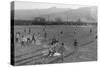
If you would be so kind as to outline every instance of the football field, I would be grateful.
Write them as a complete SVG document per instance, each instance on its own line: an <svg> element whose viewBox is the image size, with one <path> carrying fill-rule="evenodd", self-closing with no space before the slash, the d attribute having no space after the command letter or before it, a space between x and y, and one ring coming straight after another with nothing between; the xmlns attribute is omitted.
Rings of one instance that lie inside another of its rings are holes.
<svg viewBox="0 0 100 67"><path fill-rule="evenodd" d="M17 43L14 38L14 44L15 49L14 50L15 55L14 57L15 65L25 65L40 64L44 64L57 63L74 62L91 61L96 61L97 59L97 38L96 40L97 32L97 27L95 26L76 26L60 25L48 25L44 26L40 25L31 25L33 26L29 25L31 26L14 26L14 37L15 39L16 37L16 32L20 32L22 36L23 35L24 35L28 33L32 34L33 33L40 33L40 36L44 37L44 35L46 32L46 36L45 38L48 40L44 40L40 45L36 45L32 43L28 44L25 45L25 47L21 47L21 43ZM59 56L53 56L43 55L43 51L47 50L48 49L43 46L49 45L48 44L50 39L51 40L52 38L56 38L59 42L61 44L63 43L64 45L61 49L60 47L58 51L63 53L63 55ZM77 47L74 46L74 41L77 40Z"/></svg>

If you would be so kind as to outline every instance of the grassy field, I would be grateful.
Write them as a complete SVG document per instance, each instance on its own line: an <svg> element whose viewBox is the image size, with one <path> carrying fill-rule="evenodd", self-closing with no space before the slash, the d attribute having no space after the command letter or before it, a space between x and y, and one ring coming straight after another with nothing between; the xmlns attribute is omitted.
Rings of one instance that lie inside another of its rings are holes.
<svg viewBox="0 0 100 67"><path fill-rule="evenodd" d="M46 27L45 29L47 33L47 37L45 37L49 40L55 37L60 43L64 43L64 46L65 50L63 52L64 55L60 57L53 57L45 56L40 52L45 50L47 49L43 47L43 45L47 45L47 42L45 42L40 45L29 44L29 46L27 46L23 48L22 49L21 44L19 44L15 42L14 41L15 51L14 49L15 55L15 65L24 65L41 64L48 64L55 63L70 62L74 62L91 61L96 61L97 59L97 39L96 41L95 37L97 34L97 27L93 26L76 26L60 25L46 25ZM25 30L26 28L26 33L30 32L29 31L29 27L31 29L31 33L34 33L39 32L43 37L44 31L43 33L43 29L45 26L37 25L34 25L30 26L14 26L14 36L16 32L21 32L21 34L25 35ZM73 46L74 42L75 38L76 39L78 43L78 47L76 48ZM92 31L90 34L90 29L92 29ZM60 33L63 32L62 34ZM15 39L15 36L14 37Z"/></svg>

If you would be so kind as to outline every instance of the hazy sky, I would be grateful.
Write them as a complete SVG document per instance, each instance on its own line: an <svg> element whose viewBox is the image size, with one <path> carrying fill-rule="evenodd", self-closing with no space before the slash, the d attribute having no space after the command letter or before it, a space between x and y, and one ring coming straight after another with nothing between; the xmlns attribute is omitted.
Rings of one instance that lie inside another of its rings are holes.
<svg viewBox="0 0 100 67"><path fill-rule="evenodd" d="M56 4L44 3L30 2L19 1L15 1L15 9L44 9L53 7L62 8L70 8L75 9L81 7L85 7L87 6L83 6L81 5L82 6L76 5L70 5L60 4Z"/></svg>

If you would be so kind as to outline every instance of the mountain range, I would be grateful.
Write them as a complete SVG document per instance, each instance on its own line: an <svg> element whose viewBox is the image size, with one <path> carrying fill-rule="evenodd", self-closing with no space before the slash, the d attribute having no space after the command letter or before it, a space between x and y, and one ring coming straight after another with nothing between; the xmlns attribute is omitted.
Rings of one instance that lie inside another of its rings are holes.
<svg viewBox="0 0 100 67"><path fill-rule="evenodd" d="M60 18L64 21L78 21L76 20L81 19L81 21L90 22L97 22L97 7L83 7L75 9L68 8L64 9L66 8L62 8L50 7L52 8L44 9L26 9L28 10L24 9L21 9L17 10L19 9L14 10L14 20L34 20L35 17L44 17L45 19L49 19L51 21L55 21L55 18Z"/></svg>

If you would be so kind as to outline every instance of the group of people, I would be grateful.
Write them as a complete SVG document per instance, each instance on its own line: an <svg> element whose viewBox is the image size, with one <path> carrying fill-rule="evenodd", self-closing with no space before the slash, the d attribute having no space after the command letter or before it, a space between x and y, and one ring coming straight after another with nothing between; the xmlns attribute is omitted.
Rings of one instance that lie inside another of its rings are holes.
<svg viewBox="0 0 100 67"><path fill-rule="evenodd" d="M16 34L15 39L16 43L20 43L21 47L29 46L30 44L37 45L42 45L42 42L40 42L46 38L46 36L40 36L42 35L38 32L31 33L33 32L25 34L24 34L20 32L16 32ZM59 53L57 48L64 47L64 45L63 47L64 43L61 44L60 41L55 38L52 38L47 45L48 47L47 46L48 50L47 51L43 51L44 56L45 54L49 56L59 56L62 54L60 53ZM77 46L77 40L75 40L74 45L76 48ZM63 31L61 31L60 33L62 36L63 32Z"/></svg>
<svg viewBox="0 0 100 67"><path fill-rule="evenodd" d="M42 51L43 54L49 56L61 56L61 54L62 53L58 52L58 50L61 46L60 42L55 38L54 38L46 45L48 45L48 49L44 51Z"/></svg>
<svg viewBox="0 0 100 67"><path fill-rule="evenodd" d="M37 45L42 45L41 41L45 38L41 36L40 33L34 33L28 34L24 34L20 32L16 32L15 41L16 43L20 43L21 47L29 46L30 44ZM62 55L59 53L57 53L56 46L60 45L59 44L59 42L60 41L56 40L56 38L55 38L51 39L51 41L47 44L48 48L47 53L45 52L42 53L45 54L49 56L51 56L56 55L54 56L58 55Z"/></svg>
<svg viewBox="0 0 100 67"><path fill-rule="evenodd" d="M16 32L15 41L16 43L20 43L23 48L23 46L26 47L24 46L32 44L39 45L42 43L40 41L44 38L40 36L40 33L32 33L30 34L26 33L28 34L23 34L20 32Z"/></svg>

